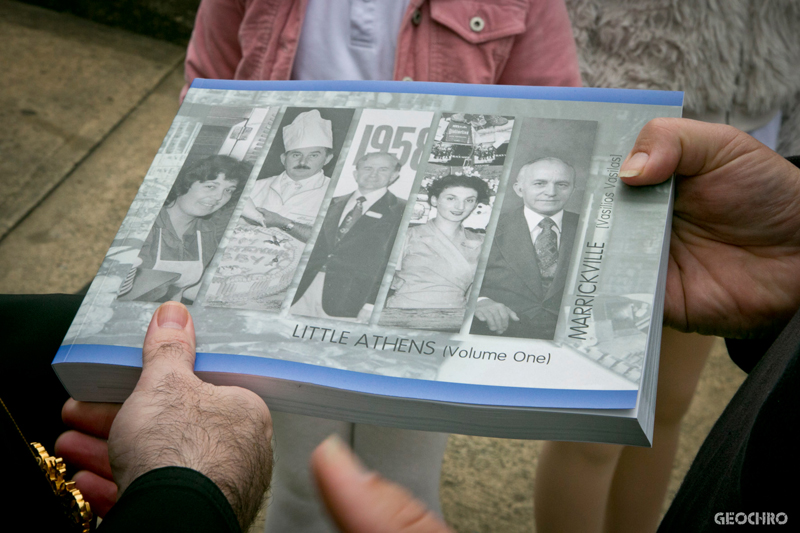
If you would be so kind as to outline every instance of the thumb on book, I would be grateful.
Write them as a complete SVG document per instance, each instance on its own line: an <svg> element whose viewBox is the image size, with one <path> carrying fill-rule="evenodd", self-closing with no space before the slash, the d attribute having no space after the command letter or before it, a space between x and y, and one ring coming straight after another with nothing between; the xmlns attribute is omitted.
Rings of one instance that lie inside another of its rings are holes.
<svg viewBox="0 0 800 533"><path fill-rule="evenodd" d="M628 185L654 185L665 181L674 173L685 176L693 176L711 171L726 161L719 156L733 153L732 148L745 142L753 143L752 139L744 141L747 136L737 129L721 124L711 124L693 120L673 118L656 118L647 123L638 135L633 148L620 167L618 176Z"/></svg>
<svg viewBox="0 0 800 533"><path fill-rule="evenodd" d="M163 304L157 309L152 318L144 340L142 359L142 374L136 389L140 389L157 384L166 375L172 373L193 373L195 358L195 331L193 321L186 307L180 303L171 301Z"/></svg>

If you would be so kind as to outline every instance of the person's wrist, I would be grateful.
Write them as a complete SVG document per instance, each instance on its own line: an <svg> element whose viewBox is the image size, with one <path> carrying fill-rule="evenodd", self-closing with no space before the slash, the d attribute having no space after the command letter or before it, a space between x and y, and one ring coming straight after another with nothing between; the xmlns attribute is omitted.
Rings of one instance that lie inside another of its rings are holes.
<svg viewBox="0 0 800 533"><path fill-rule="evenodd" d="M259 508L271 476L272 460L270 441L272 432L269 411L262 399L252 392L236 387L218 387L204 382L194 375L195 349L194 326L185 307L174 302L162 304L148 328L142 353L142 373L134 391L125 402L111 425L108 444L112 472L121 496L132 482L146 473L164 467L182 467L194 470L212 480L226 497L244 528L252 521Z"/></svg>
<svg viewBox="0 0 800 533"><path fill-rule="evenodd" d="M216 397L216 403L210 398L218 396L212 385L192 381L188 376L174 376L162 387L169 391L153 395L149 402L162 406L155 425L130 438L124 433L112 432L112 440L128 439L131 445L110 457L120 496L137 479L155 470L171 467L179 467L191 469L210 479L224 495L245 529L258 511L271 476L272 458L270 443L271 428L268 422L245 413L257 410L258 405L247 405L261 399L246 396L233 398ZM187 411L186 405L195 406ZM113 449L121 448L114 443ZM230 406L235 401L237 408Z"/></svg>

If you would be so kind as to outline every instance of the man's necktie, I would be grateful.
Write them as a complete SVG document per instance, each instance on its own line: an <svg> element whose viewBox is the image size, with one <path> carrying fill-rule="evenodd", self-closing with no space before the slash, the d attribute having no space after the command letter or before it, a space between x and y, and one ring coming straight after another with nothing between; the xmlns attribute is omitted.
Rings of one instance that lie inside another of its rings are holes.
<svg viewBox="0 0 800 533"><path fill-rule="evenodd" d="M552 219L545 217L539 222L538 226L541 230L534 243L537 261L545 289L549 288L550 283L555 275L558 258L558 252L557 235L553 228L555 224Z"/></svg>
<svg viewBox="0 0 800 533"><path fill-rule="evenodd" d="M365 196L360 196L357 200L355 205L351 211L346 215L339 228L339 238L343 237L355 224L362 215L363 213L363 205L366 200Z"/></svg>

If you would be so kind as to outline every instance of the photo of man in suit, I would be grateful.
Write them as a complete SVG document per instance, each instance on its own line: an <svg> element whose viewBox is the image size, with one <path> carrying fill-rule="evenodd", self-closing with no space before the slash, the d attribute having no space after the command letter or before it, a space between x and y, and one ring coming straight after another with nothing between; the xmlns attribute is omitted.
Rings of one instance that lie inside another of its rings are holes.
<svg viewBox="0 0 800 533"><path fill-rule="evenodd" d="M476 334L553 340L579 218L578 214L563 210L575 189L575 169L569 164L555 157L544 157L528 163L520 168L512 189L523 201L523 207L502 214L499 220L475 312L471 333Z"/></svg>
<svg viewBox="0 0 800 533"><path fill-rule="evenodd" d="M400 177L401 164L395 156L387 153L371 153L363 156L356 162L354 175L357 188L353 193L333 198L322 227L298 287L291 310L292 314L304 316L350 318L362 323L369 320L404 211L406 202L387 189Z"/></svg>

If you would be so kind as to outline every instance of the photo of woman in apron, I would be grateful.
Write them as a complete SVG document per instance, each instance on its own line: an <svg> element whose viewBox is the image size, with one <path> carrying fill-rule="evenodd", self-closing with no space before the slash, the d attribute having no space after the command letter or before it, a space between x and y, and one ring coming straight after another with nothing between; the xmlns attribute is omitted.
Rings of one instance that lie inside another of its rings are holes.
<svg viewBox="0 0 800 533"><path fill-rule="evenodd" d="M172 300L192 303L196 297L204 271L212 259L227 224L230 214L224 217L214 216L234 197L238 197L250 173L250 165L225 155L216 155L190 162L182 168L139 254L140 265L135 265L120 288L119 297L123 299L157 302Z"/></svg>

